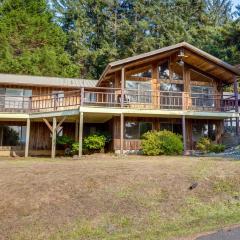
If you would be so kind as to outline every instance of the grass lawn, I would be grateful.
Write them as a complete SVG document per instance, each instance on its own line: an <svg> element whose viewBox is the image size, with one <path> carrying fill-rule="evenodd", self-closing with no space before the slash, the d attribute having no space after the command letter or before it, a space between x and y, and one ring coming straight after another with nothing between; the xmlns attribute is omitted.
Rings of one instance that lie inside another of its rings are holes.
<svg viewBox="0 0 240 240"><path fill-rule="evenodd" d="M0 240L7 239L25 240L32 239L36 240L101 239L177 239L192 236L201 232L217 229L221 227L240 223L240 161L227 160L215 158L167 157L148 157L138 156L118 157L111 155L94 155L85 157L81 160L63 159L57 159L53 161L48 159L0 159ZM189 186L194 182L198 182L198 186L193 190L189 190Z"/></svg>

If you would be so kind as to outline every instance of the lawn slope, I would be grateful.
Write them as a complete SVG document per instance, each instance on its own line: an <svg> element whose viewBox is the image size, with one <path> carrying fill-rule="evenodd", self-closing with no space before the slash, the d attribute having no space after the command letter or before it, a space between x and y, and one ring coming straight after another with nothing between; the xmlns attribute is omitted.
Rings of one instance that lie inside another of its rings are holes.
<svg viewBox="0 0 240 240"><path fill-rule="evenodd" d="M72 239L177 239L186 236L191 236L199 232L211 230L228 225L240 223L240 162L221 159L180 157L145 157L133 156L120 158L114 156L96 155L85 157L81 160L61 159L54 161L43 159L15 160L0 159L0 240L5 239L23 240L33 239L38 240L49 239L53 240ZM189 191L189 186L195 182L199 183L195 189Z"/></svg>

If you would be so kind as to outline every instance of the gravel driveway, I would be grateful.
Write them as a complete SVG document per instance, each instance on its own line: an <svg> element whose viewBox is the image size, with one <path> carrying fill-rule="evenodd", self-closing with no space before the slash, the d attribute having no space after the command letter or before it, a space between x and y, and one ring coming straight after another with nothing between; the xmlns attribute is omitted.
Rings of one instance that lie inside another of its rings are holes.
<svg viewBox="0 0 240 240"><path fill-rule="evenodd" d="M224 230L221 230L213 234L212 234L205 236L200 237L195 240L240 240L240 227L237 228Z"/></svg>

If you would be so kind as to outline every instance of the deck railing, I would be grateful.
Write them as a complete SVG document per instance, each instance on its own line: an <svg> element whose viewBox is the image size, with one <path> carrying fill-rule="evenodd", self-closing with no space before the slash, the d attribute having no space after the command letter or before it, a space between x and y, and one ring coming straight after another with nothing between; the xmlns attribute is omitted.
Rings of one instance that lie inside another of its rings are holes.
<svg viewBox="0 0 240 240"><path fill-rule="evenodd" d="M123 92L118 88L91 88L86 89L82 88L81 90L73 91L69 91L43 95L34 95L30 97L25 97L0 95L0 112L24 112L28 113L33 112L41 112L58 111L76 109L81 106L98 107L126 108L141 109L151 109L174 110L206 111L209 112L221 112L236 111L236 102L234 94L226 94L222 95L218 94L211 94L178 92L160 91L141 91L129 89L125 89Z"/></svg>

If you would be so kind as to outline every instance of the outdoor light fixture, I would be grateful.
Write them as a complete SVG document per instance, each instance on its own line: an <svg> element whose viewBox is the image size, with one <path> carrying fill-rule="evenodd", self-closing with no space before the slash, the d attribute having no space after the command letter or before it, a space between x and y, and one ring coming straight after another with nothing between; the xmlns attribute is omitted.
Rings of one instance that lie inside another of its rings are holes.
<svg viewBox="0 0 240 240"><path fill-rule="evenodd" d="M176 62L182 67L184 66L184 62L181 58L180 60Z"/></svg>
<svg viewBox="0 0 240 240"><path fill-rule="evenodd" d="M183 58L187 58L189 56L186 56L183 49L180 49L180 51L178 55L179 60L177 61L177 65L178 63L182 68L184 65L184 63Z"/></svg>
<svg viewBox="0 0 240 240"><path fill-rule="evenodd" d="M184 53L184 50L182 49L180 49L180 53L178 55L179 58L183 58L186 57Z"/></svg>

